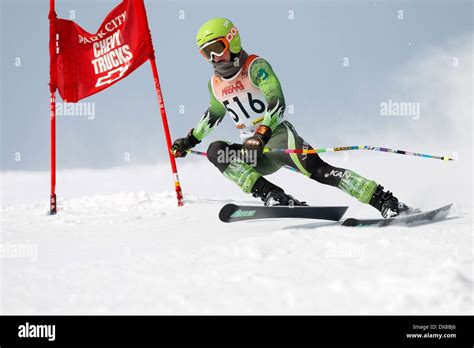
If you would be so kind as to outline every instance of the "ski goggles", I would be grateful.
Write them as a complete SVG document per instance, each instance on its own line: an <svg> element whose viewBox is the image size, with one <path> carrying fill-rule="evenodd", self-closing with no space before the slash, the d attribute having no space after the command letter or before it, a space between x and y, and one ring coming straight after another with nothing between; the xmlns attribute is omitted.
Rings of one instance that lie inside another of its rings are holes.
<svg viewBox="0 0 474 348"><path fill-rule="evenodd" d="M200 51L201 53L207 60L212 61L214 56L221 56L229 49L229 45L228 41L224 38L222 37L207 43L200 47Z"/></svg>

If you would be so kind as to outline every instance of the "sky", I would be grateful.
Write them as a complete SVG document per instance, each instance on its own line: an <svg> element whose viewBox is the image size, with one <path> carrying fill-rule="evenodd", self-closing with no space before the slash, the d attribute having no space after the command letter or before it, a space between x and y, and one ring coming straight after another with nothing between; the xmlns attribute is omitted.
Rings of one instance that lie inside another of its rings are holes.
<svg viewBox="0 0 474 348"><path fill-rule="evenodd" d="M183 137L198 121L209 104L207 83L212 73L210 64L203 59L195 46L195 35L201 24L213 17L229 17L239 29L244 48L267 59L281 81L287 104L295 111L287 116L302 136L315 147L329 147L347 145L378 145L416 151L458 153L468 150L472 156L472 65L473 1L450 0L440 1L241 1L234 4L219 1L145 0L172 138ZM47 1L27 0L1 0L1 87L1 168L5 171L44 171L49 169L48 9ZM159 163L167 160L166 147L149 64L145 64L131 75L103 92L83 100L94 112L85 116L59 116L57 122L58 168L102 168ZM119 1L56 0L58 17L72 19L90 32L95 32L106 15ZM239 142L238 133L229 116L198 148L204 151L209 142L220 139ZM395 116L382 114L381 105L391 102L415 103L419 108L416 115Z"/></svg>

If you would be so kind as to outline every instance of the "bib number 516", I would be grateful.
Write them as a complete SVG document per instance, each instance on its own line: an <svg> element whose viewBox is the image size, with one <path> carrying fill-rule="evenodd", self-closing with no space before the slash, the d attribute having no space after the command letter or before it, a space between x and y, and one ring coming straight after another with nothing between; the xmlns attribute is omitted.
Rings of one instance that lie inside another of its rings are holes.
<svg viewBox="0 0 474 348"><path fill-rule="evenodd" d="M249 105L252 111L257 114L262 114L265 110L265 104L261 100L253 98L252 94L249 92L247 93ZM238 96L231 98L238 106L243 114L248 119L251 117L243 105ZM235 122L239 122L239 117L236 111L229 107L229 102L230 101L226 100L222 102L226 108L230 113Z"/></svg>

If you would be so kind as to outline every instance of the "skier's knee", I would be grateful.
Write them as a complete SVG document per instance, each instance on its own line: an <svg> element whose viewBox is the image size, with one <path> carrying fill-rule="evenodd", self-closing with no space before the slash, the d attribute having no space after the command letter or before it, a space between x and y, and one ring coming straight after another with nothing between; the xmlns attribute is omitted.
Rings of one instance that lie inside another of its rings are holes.
<svg viewBox="0 0 474 348"><path fill-rule="evenodd" d="M337 186L345 174L346 170L341 168L334 167L325 163L312 170L312 174L310 178L315 180L323 184L333 186Z"/></svg>
<svg viewBox="0 0 474 348"><path fill-rule="evenodd" d="M320 183L328 185L336 186L338 182L337 177L332 176L331 173L334 170L339 170L343 171L343 169L336 168L327 163L323 160L317 155L313 155L308 157L306 161L307 169L311 174L310 178Z"/></svg>
<svg viewBox="0 0 474 348"><path fill-rule="evenodd" d="M209 161L215 165L217 164L218 154L219 156L220 151L223 151L228 144L226 142L222 141L215 141L210 144L207 151L207 157Z"/></svg>
<svg viewBox="0 0 474 348"><path fill-rule="evenodd" d="M219 155L229 146L229 144L223 141L215 141L210 144L207 151L207 156L208 160L216 166L220 171L224 171L227 167L227 163L225 163L221 160L218 159L222 156Z"/></svg>
<svg viewBox="0 0 474 348"><path fill-rule="evenodd" d="M312 176L311 174L310 178L315 180L321 183L325 183L326 180L325 175L326 171L322 168L317 168L312 171Z"/></svg>

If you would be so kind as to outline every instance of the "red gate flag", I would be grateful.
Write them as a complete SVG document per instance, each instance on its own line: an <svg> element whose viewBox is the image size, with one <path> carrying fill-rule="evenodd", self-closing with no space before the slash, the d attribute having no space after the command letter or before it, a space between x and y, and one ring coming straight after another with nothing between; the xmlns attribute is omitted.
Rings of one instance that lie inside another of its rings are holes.
<svg viewBox="0 0 474 348"><path fill-rule="evenodd" d="M56 90L58 89L63 100L69 102L75 102L101 91L127 76L149 59L151 65L158 103L160 110L170 163L172 171L178 206L182 206L184 202L175 159L171 152L172 143L155 58L145 7L143 0L124 0L108 14L95 34L89 33L72 21L57 18L55 10L55 0L49 0L50 4L49 20L50 24L50 119L51 180L50 214L54 215L57 211L56 182Z"/></svg>
<svg viewBox="0 0 474 348"><path fill-rule="evenodd" d="M154 55L153 47L147 21L143 0L124 0L108 14L95 34L89 33L73 21L62 19L56 19L56 32L58 36L58 52L55 71L56 85L63 100L70 102L75 102L105 89L128 75Z"/></svg>

